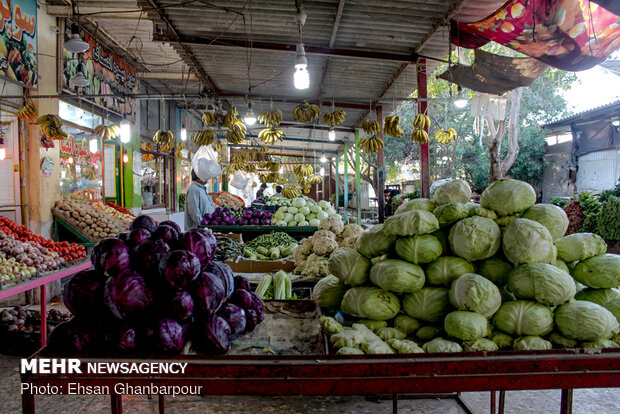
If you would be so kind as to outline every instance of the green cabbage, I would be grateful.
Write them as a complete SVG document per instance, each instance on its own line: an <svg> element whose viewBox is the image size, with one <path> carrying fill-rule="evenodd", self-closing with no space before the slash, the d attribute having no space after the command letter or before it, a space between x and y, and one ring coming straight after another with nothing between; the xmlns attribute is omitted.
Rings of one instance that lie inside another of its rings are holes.
<svg viewBox="0 0 620 414"><path fill-rule="evenodd" d="M494 221L483 217L474 216L462 220L456 223L450 230L449 238L452 251L458 256L470 261L486 259L494 255L499 249L501 242L501 236L500 229Z"/></svg>
<svg viewBox="0 0 620 414"><path fill-rule="evenodd" d="M329 268L330 272L341 280L341 281L350 286L355 286L364 284L368 279L369 272L371 265L370 260L360 254L355 250L343 247L339 247L333 251L329 259Z"/></svg>
<svg viewBox="0 0 620 414"><path fill-rule="evenodd" d="M376 263L371 267L370 274L370 281L377 286L395 293L409 293L414 292L422 288L425 281L425 277L423 269L419 266L403 260L391 259L386 259Z"/></svg>
<svg viewBox="0 0 620 414"><path fill-rule="evenodd" d="M566 263L562 260L560 259L556 259L556 260L553 264L553 265L569 274L571 273L569 268Z"/></svg>
<svg viewBox="0 0 620 414"><path fill-rule="evenodd" d="M487 209L478 205L479 206L476 206L474 210L473 215L475 215L487 218L494 220L495 220L499 217L497 215L493 210Z"/></svg>
<svg viewBox="0 0 620 414"><path fill-rule="evenodd" d="M449 228L446 228L447 233L441 230L437 230L429 234L437 238L441 244L442 248L442 255L446 255L450 254L450 246L447 232L449 232Z"/></svg>
<svg viewBox="0 0 620 414"><path fill-rule="evenodd" d="M428 199L424 198L419 198L417 199L405 200L397 209L394 214L401 214L408 211L417 210L423 210L431 212L436 208L436 204L432 201Z"/></svg>
<svg viewBox="0 0 620 414"><path fill-rule="evenodd" d="M366 319L360 319L358 322L364 325L372 331L374 332L383 327L387 327L388 324L387 321L381 320L381 321Z"/></svg>
<svg viewBox="0 0 620 414"><path fill-rule="evenodd" d="M612 313L620 323L620 298L616 298L607 302L602 305L604 307Z"/></svg>
<svg viewBox="0 0 620 414"><path fill-rule="evenodd" d="M391 339L386 342L399 353L407 354L410 353L424 353L424 350L418 346L418 344L413 341L405 339Z"/></svg>
<svg viewBox="0 0 620 414"><path fill-rule="evenodd" d="M587 286L594 288L614 288L620 286L620 255L612 254L603 254L585 260L578 263L573 270L572 275L577 281Z"/></svg>
<svg viewBox="0 0 620 414"><path fill-rule="evenodd" d="M480 205L485 208L491 209L501 216L508 216L518 212L524 211L533 206L536 201L536 194L532 186L525 182L513 179L500 179L489 185L484 191L480 200Z"/></svg>
<svg viewBox="0 0 620 414"><path fill-rule="evenodd" d="M333 318L328 316L324 316L319 319L319 322L323 331L331 335L338 333L343 331L343 326Z"/></svg>
<svg viewBox="0 0 620 414"><path fill-rule="evenodd" d="M394 349L387 344L383 341L374 341L364 345L364 350L366 354L391 354L395 353Z"/></svg>
<svg viewBox="0 0 620 414"><path fill-rule="evenodd" d="M430 341L430 340L439 336L443 334L443 329L439 328L435 326L422 326L415 334L415 336L424 341Z"/></svg>
<svg viewBox="0 0 620 414"><path fill-rule="evenodd" d="M448 296L448 289L431 287L424 287L418 291L405 295L402 300L403 309L406 314L417 319L429 322L440 322L450 310L450 304Z"/></svg>
<svg viewBox="0 0 620 414"><path fill-rule="evenodd" d="M537 222L531 220L518 218L512 221L507 227L503 235L503 252L507 259L516 266L520 264L531 263L551 263L555 262L554 247L552 238L548 230L544 226Z"/></svg>
<svg viewBox="0 0 620 414"><path fill-rule="evenodd" d="M500 330L512 335L525 335L542 336L552 331L554 319L553 314L549 308L532 301L519 300L504 303L495 314L493 318L493 324Z"/></svg>
<svg viewBox="0 0 620 414"><path fill-rule="evenodd" d="M516 339L513 344L513 350L547 350L552 349L552 343L538 336L524 336Z"/></svg>
<svg viewBox="0 0 620 414"><path fill-rule="evenodd" d="M451 341L440 338L436 338L426 343L422 347L425 352L430 353L458 352L463 352L462 347L456 342Z"/></svg>
<svg viewBox="0 0 620 414"><path fill-rule="evenodd" d="M583 300L593 302L603 306L607 303L619 298L620 298L620 291L613 289L609 288L605 289L597 289L587 288L575 294L575 299L579 300Z"/></svg>
<svg viewBox="0 0 620 414"><path fill-rule="evenodd" d="M563 209L555 205L549 204L536 204L531 207L523 214L523 218L538 222L547 228L552 237L553 240L558 240L564 236L569 225L569 221L567 216Z"/></svg>
<svg viewBox="0 0 620 414"><path fill-rule="evenodd" d="M502 299L502 303L513 301L517 300L517 299L514 294L511 291L510 292L504 284L503 286L499 287L499 289Z"/></svg>
<svg viewBox="0 0 620 414"><path fill-rule="evenodd" d="M385 327L377 329L376 333L379 337L385 341L392 339L404 339L407 335L405 332L397 328L391 327Z"/></svg>
<svg viewBox="0 0 620 414"><path fill-rule="evenodd" d="M503 285L507 283L509 275L514 266L510 263L498 257L492 257L477 263L477 273L481 275L498 285Z"/></svg>
<svg viewBox="0 0 620 414"><path fill-rule="evenodd" d="M487 336L487 319L482 315L476 312L460 311L455 311L450 313L445 317L444 324L444 329L447 334L455 338L467 341L481 338Z"/></svg>
<svg viewBox="0 0 620 414"><path fill-rule="evenodd" d="M494 331L490 336L490 340L494 342L499 349L507 348L511 348L513 343L513 338L509 335L503 332L499 331Z"/></svg>
<svg viewBox="0 0 620 414"><path fill-rule="evenodd" d="M471 189L468 183L462 180L451 180L436 189L432 197L433 202L438 206L454 202L465 203L469 201L471 197Z"/></svg>
<svg viewBox="0 0 620 414"><path fill-rule="evenodd" d="M467 347L473 351L481 351L492 352L498 350L498 345L490 339L483 338L479 338L472 342L469 342L465 344Z"/></svg>
<svg viewBox="0 0 620 414"><path fill-rule="evenodd" d="M451 286L449 292L449 299L452 305L461 310L477 312L489 318L498 310L501 305L501 295L497 286L484 277L473 273L469 273L461 276L454 281Z"/></svg>
<svg viewBox="0 0 620 414"><path fill-rule="evenodd" d="M470 202L465 203L465 205L468 210L468 215L471 216L476 214L476 208L479 207L479 204L474 202L468 201Z"/></svg>
<svg viewBox="0 0 620 414"><path fill-rule="evenodd" d="M556 240L555 244L557 248L558 257L566 262L581 261L605 253L607 249L607 245L601 237L592 233L575 233Z"/></svg>
<svg viewBox="0 0 620 414"><path fill-rule="evenodd" d="M409 316L400 314L394 320L394 326L407 334L415 333L420 327L420 322L413 318Z"/></svg>
<svg viewBox="0 0 620 414"><path fill-rule="evenodd" d="M364 354L364 352L358 348L354 347L341 347L343 348L338 349L336 353L336 355L357 355Z"/></svg>
<svg viewBox="0 0 620 414"><path fill-rule="evenodd" d="M386 234L394 236L411 236L419 234L424 234L431 233L439 229L439 224L435 216L430 212L422 210L413 210L397 215L388 218L383 225L383 230Z"/></svg>
<svg viewBox="0 0 620 414"><path fill-rule="evenodd" d="M566 337L557 332L552 332L549 336L548 338L551 342L560 346L560 347L567 348L573 348L577 346L577 341L574 340Z"/></svg>
<svg viewBox="0 0 620 414"><path fill-rule="evenodd" d="M399 257L415 264L432 262L442 254L442 247L440 242L436 237L427 234L410 237L401 237L396 242L396 252Z"/></svg>
<svg viewBox="0 0 620 414"><path fill-rule="evenodd" d="M387 254L396 241L396 235L389 235L383 231L383 224L378 224L371 227L360 235L357 242L357 250L366 257L371 258Z"/></svg>
<svg viewBox="0 0 620 414"><path fill-rule="evenodd" d="M382 289L371 287L355 287L348 290L344 296L341 307L342 311L363 318L377 320L388 320L394 318L400 310L400 303L397 297L392 293Z"/></svg>
<svg viewBox="0 0 620 414"><path fill-rule="evenodd" d="M438 258L429 264L426 269L426 278L429 284L441 286L448 286L458 277L466 273L474 273L474 266L469 262L459 257L447 256L443 256Z"/></svg>
<svg viewBox="0 0 620 414"><path fill-rule="evenodd" d="M556 324L560 332L566 337L580 341L594 341L598 339L609 339L618 333L618 321L612 313L603 307L593 302L578 300L561 305L555 312L555 318Z"/></svg>
<svg viewBox="0 0 620 414"><path fill-rule="evenodd" d="M608 339L598 339L598 340L590 342L582 342L581 345L582 348L616 348L620 347L620 344L619 344L612 340Z"/></svg>
<svg viewBox="0 0 620 414"><path fill-rule="evenodd" d="M335 276L329 275L318 281L312 291L312 296L317 305L322 308L338 308L347 289L347 288L343 282Z"/></svg>
<svg viewBox="0 0 620 414"><path fill-rule="evenodd" d="M360 346L365 341L365 337L363 333L357 330L352 329L348 328L344 328L344 330L338 333L334 334L330 337L330 342L335 349L346 347L351 347L355 348Z"/></svg>
<svg viewBox="0 0 620 414"><path fill-rule="evenodd" d="M461 219L468 217L469 213L467 208L464 203L449 203L440 206L434 209L433 213L441 226L447 225L455 222Z"/></svg>
<svg viewBox="0 0 620 414"><path fill-rule="evenodd" d="M518 216L512 215L508 216L499 217L496 219L494 219L495 223L502 228L502 230L507 226L514 220L518 218Z"/></svg>
<svg viewBox="0 0 620 414"><path fill-rule="evenodd" d="M542 263L537 263L533 264L527 264L516 267L510 274L508 282L508 288L517 298L524 299L533 299L542 304L549 306L554 306L562 304L575 296L576 290L575 284L573 279L569 274L550 264Z"/></svg>

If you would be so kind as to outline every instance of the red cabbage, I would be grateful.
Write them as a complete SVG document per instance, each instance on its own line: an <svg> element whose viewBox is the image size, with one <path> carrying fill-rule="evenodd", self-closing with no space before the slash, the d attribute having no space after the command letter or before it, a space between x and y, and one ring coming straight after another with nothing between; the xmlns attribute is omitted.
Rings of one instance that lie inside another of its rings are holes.
<svg viewBox="0 0 620 414"><path fill-rule="evenodd" d="M96 315L100 314L103 308L104 286L106 282L106 278L101 272L94 270L86 270L77 273L67 282L64 288L63 295L64 304L71 313L75 315Z"/></svg>
<svg viewBox="0 0 620 414"><path fill-rule="evenodd" d="M192 315L193 310L194 306L194 302L192 296L188 292L183 290L175 291L170 300L170 308L173 315L178 321L182 321L186 319Z"/></svg>
<svg viewBox="0 0 620 414"><path fill-rule="evenodd" d="M252 309L247 309L245 310L246 316L246 323L245 332L250 332L254 330L258 323L257 315L255 311Z"/></svg>
<svg viewBox="0 0 620 414"><path fill-rule="evenodd" d="M225 353L230 349L231 339L231 329L225 319L219 316L215 315L212 319L202 320L198 323L195 332L195 345L198 348L210 353Z"/></svg>
<svg viewBox="0 0 620 414"><path fill-rule="evenodd" d="M220 261L211 261L210 265L204 270L212 273L221 279L225 289L225 300L228 300L234 291L234 275L231 268L226 264Z"/></svg>
<svg viewBox="0 0 620 414"><path fill-rule="evenodd" d="M177 234L177 238L183 233L180 226L175 222L170 220L166 220L161 222L160 225L168 225L172 227L176 230Z"/></svg>
<svg viewBox="0 0 620 414"><path fill-rule="evenodd" d="M91 261L95 268L95 269L108 274L109 276L113 276L128 268L130 263L129 248L124 242L116 238L105 238L95 245L91 254Z"/></svg>
<svg viewBox="0 0 620 414"><path fill-rule="evenodd" d="M255 293L250 291L251 292L248 292L252 298L252 304L251 308L255 311L257 315L257 319L258 323L262 322L264 319L264 306L262 301L260 297L258 297Z"/></svg>
<svg viewBox="0 0 620 414"><path fill-rule="evenodd" d="M59 324L51 333L48 339L48 349L53 352L60 354L70 354L76 352L82 353L88 351L92 346L92 336L80 327L76 327L76 322L70 321Z"/></svg>
<svg viewBox="0 0 620 414"><path fill-rule="evenodd" d="M169 244L179 239L179 234L174 227L170 226L171 225L160 224L152 235L152 239L156 240L159 239Z"/></svg>
<svg viewBox="0 0 620 414"><path fill-rule="evenodd" d="M217 241L211 231L200 229L193 229L181 235L180 242L185 249L190 251L196 255L200 261L202 269L206 268L211 261L215 253L217 245Z"/></svg>
<svg viewBox="0 0 620 414"><path fill-rule="evenodd" d="M136 247L132 256L132 267L139 271L142 274L150 278L155 275L159 275L159 262L163 256L170 252L169 246L161 240L153 240L142 244Z"/></svg>
<svg viewBox="0 0 620 414"><path fill-rule="evenodd" d="M246 290L250 291L250 284L248 279L242 276L238 275L237 275L235 276L234 277L234 286L235 290L240 289Z"/></svg>
<svg viewBox="0 0 620 414"><path fill-rule="evenodd" d="M192 284L191 289L193 294L195 311L199 312L201 316L210 319L211 316L215 315L225 301L225 288L220 278L209 272L202 271Z"/></svg>
<svg viewBox="0 0 620 414"><path fill-rule="evenodd" d="M149 216L145 215L141 215L136 217L130 225L129 230L133 230L137 228L143 228L147 230L152 233L156 230L157 224L155 220Z"/></svg>
<svg viewBox="0 0 620 414"><path fill-rule="evenodd" d="M185 333L183 327L178 322L173 319L167 318L162 318L149 325L147 332L147 336L149 337L149 342L155 352L169 354L179 354L183 349L185 341Z"/></svg>
<svg viewBox="0 0 620 414"><path fill-rule="evenodd" d="M231 333L230 332L231 340L235 338L245 330L246 326L246 314L244 310L240 307L234 304L228 303L221 308L217 315L224 318L230 327Z"/></svg>
<svg viewBox="0 0 620 414"><path fill-rule="evenodd" d="M253 298L249 291L241 289L236 289L230 299L230 303L236 304L245 310L252 309L253 305Z"/></svg>
<svg viewBox="0 0 620 414"><path fill-rule="evenodd" d="M153 294L143 277L139 274L131 270L127 270L112 278L108 279L105 286L104 293L104 299L106 304L113 315L119 319L123 319L131 317L139 317L150 306L153 301Z"/></svg>
<svg viewBox="0 0 620 414"><path fill-rule="evenodd" d="M126 244L131 247L135 247L140 245L148 241L152 234L147 230L143 228L136 228L128 233L127 237Z"/></svg>
<svg viewBox="0 0 620 414"><path fill-rule="evenodd" d="M200 271L200 262L194 254L185 250L175 250L163 256L159 263L159 272L168 283L173 287L177 289L182 289L194 280Z"/></svg>

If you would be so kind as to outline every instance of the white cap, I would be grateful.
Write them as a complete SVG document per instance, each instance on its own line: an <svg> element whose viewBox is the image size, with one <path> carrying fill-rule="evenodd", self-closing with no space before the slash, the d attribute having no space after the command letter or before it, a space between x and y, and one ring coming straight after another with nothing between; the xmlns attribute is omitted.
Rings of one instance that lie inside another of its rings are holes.
<svg viewBox="0 0 620 414"><path fill-rule="evenodd" d="M192 167L199 179L206 181L221 175L222 171L220 167L216 161L205 159L207 158L199 158L193 160Z"/></svg>

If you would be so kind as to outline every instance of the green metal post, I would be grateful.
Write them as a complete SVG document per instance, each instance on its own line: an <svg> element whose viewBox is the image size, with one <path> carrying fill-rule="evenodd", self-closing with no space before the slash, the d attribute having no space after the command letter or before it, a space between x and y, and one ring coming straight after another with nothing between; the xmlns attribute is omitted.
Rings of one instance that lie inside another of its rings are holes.
<svg viewBox="0 0 620 414"><path fill-rule="evenodd" d="M336 155L335 168L335 193L336 191L335 197L335 201L336 209L338 209L339 203L339 154Z"/></svg>
<svg viewBox="0 0 620 414"><path fill-rule="evenodd" d="M358 225L361 225L361 197L360 193L361 185L360 157L359 140L359 129L355 129L355 143L356 165L356 194L357 216L357 221Z"/></svg>
<svg viewBox="0 0 620 414"><path fill-rule="evenodd" d="M344 208L344 215L345 223L349 222L348 221L348 142L345 142L344 145L344 198L343 202Z"/></svg>

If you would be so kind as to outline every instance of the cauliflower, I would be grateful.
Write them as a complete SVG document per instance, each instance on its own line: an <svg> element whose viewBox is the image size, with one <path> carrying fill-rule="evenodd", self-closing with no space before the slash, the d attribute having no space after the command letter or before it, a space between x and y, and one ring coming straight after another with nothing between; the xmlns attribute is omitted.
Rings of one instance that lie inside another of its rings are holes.
<svg viewBox="0 0 620 414"><path fill-rule="evenodd" d="M294 274L302 274L303 271L307 263L307 262L306 258L302 259L304 260L296 261L296 266L293 271Z"/></svg>
<svg viewBox="0 0 620 414"><path fill-rule="evenodd" d="M298 266L300 262L301 262L307 259L307 257L311 254L311 250L310 252L306 253L301 248L301 246L298 246L293 252L293 256L292 254L293 259Z"/></svg>
<svg viewBox="0 0 620 414"><path fill-rule="evenodd" d="M306 255L310 255L312 252L313 241L312 236L308 238L304 239L302 243L295 249L295 252L301 254Z"/></svg>
<svg viewBox="0 0 620 414"><path fill-rule="evenodd" d="M346 226L345 224L341 237L345 239L352 236L359 236L363 231L362 227L356 224L347 224Z"/></svg>
<svg viewBox="0 0 620 414"><path fill-rule="evenodd" d="M350 236L343 239L339 242L339 247L347 247L352 249L356 249L358 238L359 240L359 235L354 235L356 236Z"/></svg>
<svg viewBox="0 0 620 414"><path fill-rule="evenodd" d="M319 224L318 229L321 230L328 230L332 232L337 236L338 236L343 232L344 226L341 219L339 217L333 216L334 217L329 217L322 220Z"/></svg>
<svg viewBox="0 0 620 414"><path fill-rule="evenodd" d="M314 233L313 237L327 237L336 240L336 235L332 232L328 230L319 230Z"/></svg>
<svg viewBox="0 0 620 414"><path fill-rule="evenodd" d="M339 246L335 239L326 236L318 237L315 235L313 238L313 252L318 255L326 255L332 252L336 248Z"/></svg>
<svg viewBox="0 0 620 414"><path fill-rule="evenodd" d="M309 256L301 273L303 276L307 276L324 277L330 275L329 266L329 260L322 256L317 255L313 253Z"/></svg>

